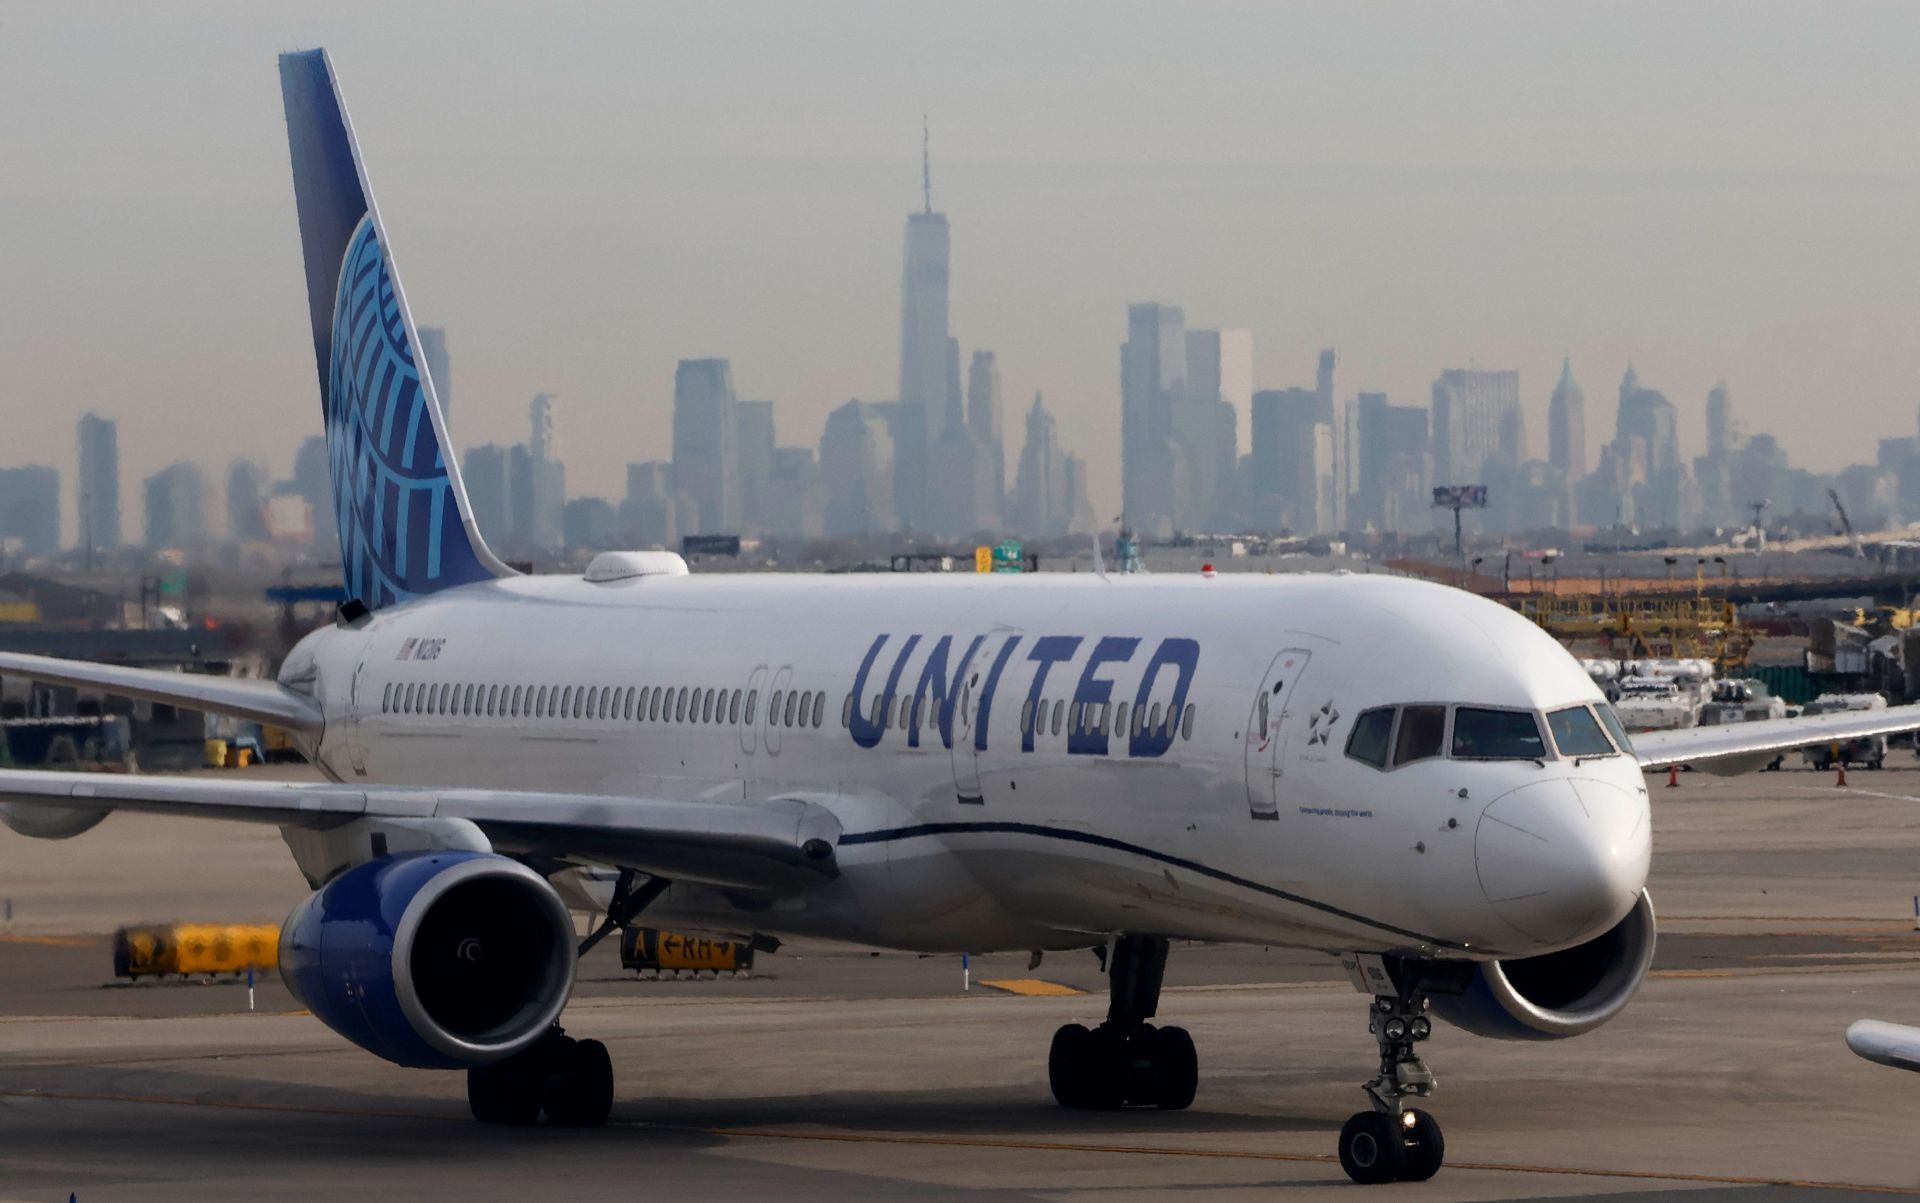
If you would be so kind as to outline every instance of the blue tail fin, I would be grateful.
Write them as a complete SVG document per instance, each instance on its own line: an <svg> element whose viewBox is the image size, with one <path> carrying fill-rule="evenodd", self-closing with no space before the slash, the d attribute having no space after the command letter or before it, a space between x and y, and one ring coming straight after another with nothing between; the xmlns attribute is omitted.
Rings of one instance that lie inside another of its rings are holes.
<svg viewBox="0 0 1920 1203"><path fill-rule="evenodd" d="M475 524L448 441L445 426L332 70L324 50L281 55L279 62L346 592L374 610L439 590L511 573L486 547Z"/></svg>

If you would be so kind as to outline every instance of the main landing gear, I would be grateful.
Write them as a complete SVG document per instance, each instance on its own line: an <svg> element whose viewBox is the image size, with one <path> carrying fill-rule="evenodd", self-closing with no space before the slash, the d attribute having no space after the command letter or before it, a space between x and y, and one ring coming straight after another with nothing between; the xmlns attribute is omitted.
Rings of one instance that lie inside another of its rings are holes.
<svg viewBox="0 0 1920 1203"><path fill-rule="evenodd" d="M1048 1060L1049 1082L1056 1101L1063 1107L1110 1111L1129 1105L1175 1110L1190 1106L1197 1088L1197 1055L1191 1037L1183 1027L1156 1027L1146 1022L1155 1015L1169 946L1165 938L1129 936L1116 940L1108 967L1110 1002L1107 1020L1092 1030L1080 1024L1065 1024L1053 1036Z"/></svg>
<svg viewBox="0 0 1920 1203"><path fill-rule="evenodd" d="M1344 1125L1339 1138L1339 1157L1343 1169L1354 1182L1366 1184L1430 1180L1444 1161L1444 1140L1437 1122L1427 1112L1404 1106L1407 1098L1428 1098L1437 1084L1415 1049L1432 1034L1426 994L1396 987L1396 993L1375 995L1370 1010L1369 1030L1377 1041L1380 1059L1378 1076L1363 1085L1373 1109L1355 1114ZM1371 980L1386 982L1391 979L1383 973Z"/></svg>
<svg viewBox="0 0 1920 1203"><path fill-rule="evenodd" d="M515 1126L533 1125L543 1111L552 1124L587 1128L604 1124L609 1116L613 1095L613 1068L606 1046L597 1040L576 1040L566 1036L556 1024L540 1041L506 1060L467 1070L468 1100L473 1117L481 1122Z"/></svg>

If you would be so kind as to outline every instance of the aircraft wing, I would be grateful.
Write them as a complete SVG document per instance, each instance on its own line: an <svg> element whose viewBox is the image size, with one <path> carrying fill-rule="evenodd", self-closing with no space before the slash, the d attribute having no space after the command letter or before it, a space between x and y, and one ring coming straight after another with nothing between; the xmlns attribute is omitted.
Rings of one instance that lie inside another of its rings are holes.
<svg viewBox="0 0 1920 1203"><path fill-rule="evenodd" d="M504 790L224 780L131 774L0 771L0 805L99 815L116 810L233 820L325 830L359 819L463 819L475 824L498 852L621 866L672 879L764 892L793 893L838 874L833 855L842 829L837 816L819 803L795 797L748 802L712 802Z"/></svg>
<svg viewBox="0 0 1920 1203"><path fill-rule="evenodd" d="M1920 729L1920 705L1907 705L1877 710L1847 711L1666 731L1640 733L1632 736L1633 751L1643 768L1656 769L1673 765L1721 760L1762 759L1779 752L1819 744Z"/></svg>
<svg viewBox="0 0 1920 1203"><path fill-rule="evenodd" d="M109 693L196 710L215 712L274 725L305 734L318 735L324 725L321 707L312 699L275 682L92 663L19 653L0 653L0 676L16 676L57 685L98 689Z"/></svg>

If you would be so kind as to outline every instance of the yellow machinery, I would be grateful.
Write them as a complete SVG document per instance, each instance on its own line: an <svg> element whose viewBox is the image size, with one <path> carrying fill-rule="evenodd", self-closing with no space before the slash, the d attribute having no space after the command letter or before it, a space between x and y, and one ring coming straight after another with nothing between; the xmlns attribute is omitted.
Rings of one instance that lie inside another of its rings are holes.
<svg viewBox="0 0 1920 1203"><path fill-rule="evenodd" d="M1638 598L1599 594L1566 595L1543 594L1515 597L1514 606L1572 649L1586 641L1597 653L1613 659L1675 659L1694 658L1710 660L1723 676L1746 665L1753 641L1752 632L1741 626L1736 609L1729 601L1705 596Z"/></svg>
<svg viewBox="0 0 1920 1203"><path fill-rule="evenodd" d="M242 974L249 969L262 970L276 969L280 928L276 925L194 924L128 926L117 930L114 940L114 968L116 976L137 979L144 976Z"/></svg>
<svg viewBox="0 0 1920 1203"><path fill-rule="evenodd" d="M653 970L665 972L700 971L739 973L751 972L754 950L752 944L693 936L647 928L629 927L622 932L620 951L623 968L639 971Z"/></svg>

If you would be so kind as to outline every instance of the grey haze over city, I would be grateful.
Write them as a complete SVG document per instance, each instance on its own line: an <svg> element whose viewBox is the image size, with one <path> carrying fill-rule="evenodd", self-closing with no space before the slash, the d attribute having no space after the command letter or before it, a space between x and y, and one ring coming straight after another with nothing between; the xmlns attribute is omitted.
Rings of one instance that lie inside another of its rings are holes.
<svg viewBox="0 0 1920 1203"><path fill-rule="evenodd" d="M670 460L680 361L725 358L739 400L771 399L778 444L817 451L834 410L903 399L903 233L923 198L922 117L930 130L931 206L950 223L949 321L964 394L976 351L992 351L1000 380L1005 490L1014 494L1032 398L1043 392L1061 451L1080 457L1091 518L1104 526L1122 508L1123 356L1133 304L1178 305L1185 331L1244 331L1245 392L1320 389L1321 350L1339 350L1330 425L1362 421L1361 394L1426 409L1446 371L1511 372L1511 429L1488 427L1510 473L1549 456L1549 400L1566 364L1584 392L1582 469L1593 471L1622 432L1614 402L1627 369L1674 407L1642 449L1640 521L1668 520L1693 487L1655 481L1660 468L1711 456L1706 399L1722 380L1738 430L1773 433L1791 464L1829 474L1873 458L1877 440L1915 435L1920 317L1919 10L1861 3L1815 18L1801 5L861 5L829 2L799 7L354 5L16 5L0 9L0 262L0 467L47 464L61 472L62 541L77 540L75 419L90 410L118 421L124 538L141 537L141 481L176 461L198 461L216 490L240 457L283 479L320 419L273 55L325 44L339 69L416 320L446 332L457 445L527 443L530 398L549 394L567 495L623 499L632 463ZM1237 503L1156 514L1170 530L1226 517L1312 530L1291 500L1260 508ZM1233 455L1215 477L1258 469L1253 404L1221 387L1234 412ZM1506 484L1567 497L1586 524L1619 519L1523 473ZM945 395L928 399L929 447L940 437ZM1440 462L1419 484L1456 483Z"/></svg>

